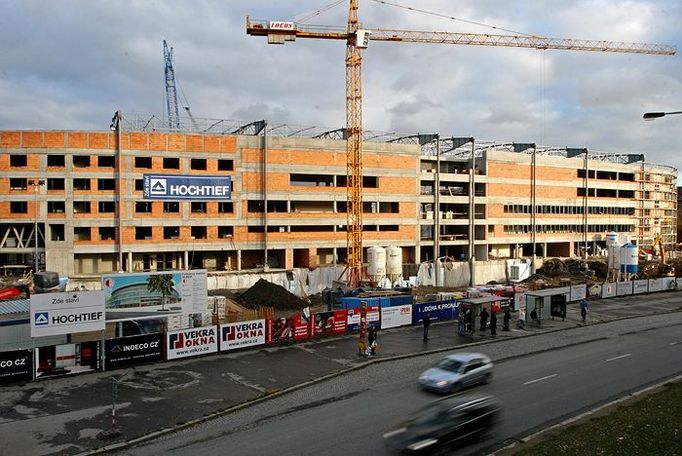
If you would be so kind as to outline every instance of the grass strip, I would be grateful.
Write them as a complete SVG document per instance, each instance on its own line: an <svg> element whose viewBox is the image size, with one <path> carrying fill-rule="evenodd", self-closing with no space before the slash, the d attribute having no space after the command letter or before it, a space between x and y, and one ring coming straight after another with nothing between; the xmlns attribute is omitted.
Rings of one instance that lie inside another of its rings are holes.
<svg viewBox="0 0 682 456"><path fill-rule="evenodd" d="M593 455L625 456L640 455L659 455L682 456L682 382L666 385L663 390L649 395L629 405L620 406L610 414L591 419L587 422L568 427L558 435L547 439L530 448L517 452L522 456Z"/></svg>

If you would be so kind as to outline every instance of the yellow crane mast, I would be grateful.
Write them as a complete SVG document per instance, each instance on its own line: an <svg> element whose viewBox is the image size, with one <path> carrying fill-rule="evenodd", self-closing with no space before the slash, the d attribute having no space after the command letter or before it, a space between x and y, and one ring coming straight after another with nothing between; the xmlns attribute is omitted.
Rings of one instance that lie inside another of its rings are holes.
<svg viewBox="0 0 682 456"><path fill-rule="evenodd" d="M541 50L548 49L660 55L675 55L675 47L665 45L561 38L549 38L538 36L437 32L388 29L359 29L358 0L349 0L348 24L345 29L333 27L307 26L292 22L280 21L252 21L246 16L246 33L252 36L267 36L269 44L280 44L300 38L346 40L346 119L347 141L347 256L346 261L347 279L349 287L356 287L360 281L363 263L362 240L362 62L361 49L367 48L369 40L381 41L429 43L463 45L531 48Z"/></svg>

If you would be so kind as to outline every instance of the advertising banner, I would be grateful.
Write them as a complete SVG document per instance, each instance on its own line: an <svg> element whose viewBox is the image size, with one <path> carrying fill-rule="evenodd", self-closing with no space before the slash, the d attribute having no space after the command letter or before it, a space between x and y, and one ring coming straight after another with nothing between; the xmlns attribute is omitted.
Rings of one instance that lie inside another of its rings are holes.
<svg viewBox="0 0 682 456"><path fill-rule="evenodd" d="M220 325L220 351L225 351L252 346L264 345L266 341L266 319L255 320L232 323Z"/></svg>
<svg viewBox="0 0 682 456"><path fill-rule="evenodd" d="M646 293L648 290L648 282L645 278L641 280L637 280L633 281L633 294L639 294Z"/></svg>
<svg viewBox="0 0 682 456"><path fill-rule="evenodd" d="M218 352L218 339L216 326L208 326L203 327L174 331L167 332L167 358L168 360L214 353Z"/></svg>
<svg viewBox="0 0 682 456"><path fill-rule="evenodd" d="M633 290L633 282L631 281L627 281L625 282L618 282L617 284L617 288L616 290L617 296L622 296L631 295Z"/></svg>
<svg viewBox="0 0 682 456"><path fill-rule="evenodd" d="M600 284L593 284L589 289L589 297L592 298L601 298L602 296L602 285Z"/></svg>
<svg viewBox="0 0 682 456"><path fill-rule="evenodd" d="M286 318L282 317L271 320L267 319L267 325L268 329L266 337L267 343L270 344L293 340L294 326L293 318Z"/></svg>
<svg viewBox="0 0 682 456"><path fill-rule="evenodd" d="M658 278L656 279L649 279L648 282L648 291L651 292L656 292L661 291L663 290L662 283L662 279Z"/></svg>
<svg viewBox="0 0 682 456"><path fill-rule="evenodd" d="M662 281L662 290L666 290L671 291L677 290L677 283L675 278L673 277L665 277L661 279Z"/></svg>
<svg viewBox="0 0 682 456"><path fill-rule="evenodd" d="M577 285L572 285L570 293L570 301L578 301L587 298L587 284L579 284Z"/></svg>
<svg viewBox="0 0 682 456"><path fill-rule="evenodd" d="M394 306L381 308L381 325L382 329L404 326L412 324L412 305L403 305L399 306Z"/></svg>
<svg viewBox="0 0 682 456"><path fill-rule="evenodd" d="M163 333L157 333L112 339L106 341L105 362L106 369L113 369L141 363L161 361L164 359Z"/></svg>
<svg viewBox="0 0 682 456"><path fill-rule="evenodd" d="M348 332L358 331L360 328L360 315L361 309L359 308L348 309L347 318L347 328ZM380 329L380 306L368 306L366 312L367 326L373 326Z"/></svg>
<svg viewBox="0 0 682 456"><path fill-rule="evenodd" d="M422 321L424 313L429 312L431 322L442 320L450 320L459 317L459 302L452 299L448 300L427 302L413 305L412 312L412 324L418 324Z"/></svg>
<svg viewBox="0 0 682 456"><path fill-rule="evenodd" d="M617 287L615 283L604 283L602 286L602 298L604 298L615 297L617 293Z"/></svg>
<svg viewBox="0 0 682 456"><path fill-rule="evenodd" d="M105 318L104 295L102 291L85 291L81 292L55 293L32 294L30 298L30 326L31 337L38 337L69 334L81 332L100 331L105 330Z"/></svg>
<svg viewBox="0 0 682 456"><path fill-rule="evenodd" d="M33 354L32 350L14 350L16 351L0 352L0 384L4 383L30 381L33 379L32 369L33 367Z"/></svg>
<svg viewBox="0 0 682 456"><path fill-rule="evenodd" d="M526 294L524 293L520 293L516 292L518 293L514 293L514 297L515 309L520 310L525 310L526 308Z"/></svg>
<svg viewBox="0 0 682 456"><path fill-rule="evenodd" d="M675 279L676 285L676 289L678 290L682 290L682 278L677 278Z"/></svg>
<svg viewBox="0 0 682 456"><path fill-rule="evenodd" d="M299 340L306 339L310 336L310 322L300 314L293 316L293 328L294 332L293 336L295 340Z"/></svg>
<svg viewBox="0 0 682 456"><path fill-rule="evenodd" d="M207 291L207 270L190 270L188 271L178 271L114 274L103 274L101 282L104 293L106 309L112 312L145 312L163 310L171 310L180 311L184 314L205 312L208 298Z"/></svg>
<svg viewBox="0 0 682 456"><path fill-rule="evenodd" d="M143 174L143 196L145 200L180 200L203 201L214 200L229 201L231 198L231 176L209 176L157 174Z"/></svg>
<svg viewBox="0 0 682 456"><path fill-rule="evenodd" d="M311 318L313 323L312 330L312 336L326 336L336 334L345 333L347 328L347 312L344 310L337 310L339 311L322 312L313 314Z"/></svg>

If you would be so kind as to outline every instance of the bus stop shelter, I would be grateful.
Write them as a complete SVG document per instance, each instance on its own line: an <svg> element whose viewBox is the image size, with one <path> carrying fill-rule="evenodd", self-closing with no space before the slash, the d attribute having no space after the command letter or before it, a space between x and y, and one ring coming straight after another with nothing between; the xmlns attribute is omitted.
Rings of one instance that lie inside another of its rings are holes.
<svg viewBox="0 0 682 456"><path fill-rule="evenodd" d="M570 289L562 288L555 288L533 291L528 291L525 293L526 297L526 315L529 322L540 327L542 326L542 320L547 313L546 309L549 309L549 314L551 318L558 317L565 319L566 313L566 304L569 299Z"/></svg>
<svg viewBox="0 0 682 456"><path fill-rule="evenodd" d="M485 296L487 297L467 298L459 300L460 309L459 313L458 334L464 336L473 336L479 326L480 317L479 316L482 309L486 309L490 314L501 312L503 307L509 306L510 297L494 296Z"/></svg>

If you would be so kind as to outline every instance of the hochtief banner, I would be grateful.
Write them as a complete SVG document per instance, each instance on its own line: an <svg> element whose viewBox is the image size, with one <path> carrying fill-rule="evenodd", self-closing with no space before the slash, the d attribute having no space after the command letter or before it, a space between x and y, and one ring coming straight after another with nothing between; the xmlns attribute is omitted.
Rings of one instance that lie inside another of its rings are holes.
<svg viewBox="0 0 682 456"><path fill-rule="evenodd" d="M175 331L171 331L167 333L167 359L173 359L196 356L211 353L216 353L218 349L217 327L213 326L202 327Z"/></svg>
<svg viewBox="0 0 682 456"><path fill-rule="evenodd" d="M60 335L93 331L100 331L105 329L105 316L104 295L103 291L86 291L82 292L56 293L33 294L30 299L30 313L31 337L38 337Z"/></svg>
<svg viewBox="0 0 682 456"><path fill-rule="evenodd" d="M215 200L222 200L229 201L231 198L231 180L230 176L199 176L179 175L157 174L143 174L143 195L145 200L192 200L196 201Z"/></svg>
<svg viewBox="0 0 682 456"><path fill-rule="evenodd" d="M266 340L265 327L265 319L256 320L225 324L220 326L220 351L226 351L251 346L264 345Z"/></svg>

